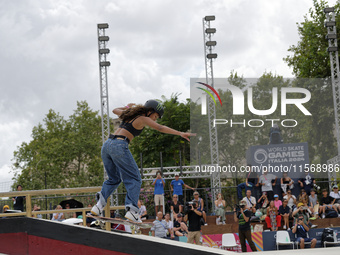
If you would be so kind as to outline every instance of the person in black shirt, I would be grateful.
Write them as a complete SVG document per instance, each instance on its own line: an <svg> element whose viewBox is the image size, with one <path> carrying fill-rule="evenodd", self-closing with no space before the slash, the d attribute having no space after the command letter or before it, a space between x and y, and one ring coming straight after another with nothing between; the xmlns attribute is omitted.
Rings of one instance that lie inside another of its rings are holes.
<svg viewBox="0 0 340 255"><path fill-rule="evenodd" d="M322 218L325 218L325 211L328 209L332 209L336 210L336 206L333 203L333 199L328 195L328 191L325 189L323 189L322 192L322 197L320 201L320 205L321 205L319 208L320 214L322 211Z"/></svg>
<svg viewBox="0 0 340 255"><path fill-rule="evenodd" d="M20 210L22 213L24 210L24 202L25 196L17 196L12 198L13 202L13 206L14 210ZM22 191L22 187L21 185L17 185L17 191Z"/></svg>
<svg viewBox="0 0 340 255"><path fill-rule="evenodd" d="M239 224L239 237L242 250L242 252L246 252L247 251L246 242L245 240L247 240L250 247L253 252L256 252L257 250L252 240L251 235L250 222L250 218L252 214L247 205L245 201L240 201L240 210L238 213L234 207L234 221Z"/></svg>
<svg viewBox="0 0 340 255"><path fill-rule="evenodd" d="M312 189L314 184L315 184L315 180L309 173L308 169L305 169L305 177L298 180L298 184L299 183L301 188L305 190L309 197L310 193L311 189Z"/></svg>
<svg viewBox="0 0 340 255"><path fill-rule="evenodd" d="M171 211L173 214L174 219L176 219L178 214L179 212L180 214L183 210L183 206L179 200L178 199L178 195L174 194L173 197L173 199L170 204Z"/></svg>
<svg viewBox="0 0 340 255"><path fill-rule="evenodd" d="M284 221L283 228L283 229L287 229L290 230L289 225L290 208L289 206L288 208L288 201L289 200L285 199L284 198L283 203L279 208L279 213L282 217Z"/></svg>
<svg viewBox="0 0 340 255"><path fill-rule="evenodd" d="M186 216L185 217L185 222L189 221L188 233L188 237L187 242L188 243L194 244L194 240L197 245L202 245L201 236L201 219L203 215L203 213L197 209L198 207L198 201L194 200L192 205L187 209L189 209Z"/></svg>
<svg viewBox="0 0 340 255"><path fill-rule="evenodd" d="M188 228L186 224L182 221L183 217L183 216L180 212L177 216L177 220L174 223L174 225L173 230L176 236L187 236L188 232Z"/></svg>

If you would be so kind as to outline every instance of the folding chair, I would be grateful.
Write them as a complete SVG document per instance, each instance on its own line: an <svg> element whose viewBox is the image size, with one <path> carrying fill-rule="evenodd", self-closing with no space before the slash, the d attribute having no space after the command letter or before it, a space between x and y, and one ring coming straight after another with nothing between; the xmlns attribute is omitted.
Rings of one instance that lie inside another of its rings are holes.
<svg viewBox="0 0 340 255"><path fill-rule="evenodd" d="M284 230L282 231L277 231L276 236L276 242L277 250L279 250L279 245L292 245L294 250L294 241L293 243L290 239L289 232Z"/></svg>

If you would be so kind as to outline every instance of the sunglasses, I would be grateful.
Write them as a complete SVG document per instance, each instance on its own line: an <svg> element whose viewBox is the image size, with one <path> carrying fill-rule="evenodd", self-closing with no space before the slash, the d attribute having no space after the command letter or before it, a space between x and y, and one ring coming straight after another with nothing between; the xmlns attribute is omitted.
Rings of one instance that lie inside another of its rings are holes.
<svg viewBox="0 0 340 255"><path fill-rule="evenodd" d="M173 198L179 198L177 196L173 196Z"/></svg>

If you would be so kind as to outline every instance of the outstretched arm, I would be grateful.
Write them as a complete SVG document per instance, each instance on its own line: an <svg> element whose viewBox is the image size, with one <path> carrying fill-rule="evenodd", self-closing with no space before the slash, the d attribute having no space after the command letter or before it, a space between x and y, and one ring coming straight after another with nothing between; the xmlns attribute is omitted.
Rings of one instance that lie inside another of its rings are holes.
<svg viewBox="0 0 340 255"><path fill-rule="evenodd" d="M163 125L161 125L152 120L151 118L147 117L140 117L143 118L144 123L151 128L163 133L169 134L178 135L189 141L190 141L189 138L191 136L196 136L196 134L189 133L185 132L181 132Z"/></svg>

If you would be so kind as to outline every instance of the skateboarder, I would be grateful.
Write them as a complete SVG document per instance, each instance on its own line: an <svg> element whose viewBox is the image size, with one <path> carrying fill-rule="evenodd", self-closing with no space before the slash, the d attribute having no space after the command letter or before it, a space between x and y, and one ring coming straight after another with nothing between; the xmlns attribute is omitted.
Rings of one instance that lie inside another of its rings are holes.
<svg viewBox="0 0 340 255"><path fill-rule="evenodd" d="M102 211L106 204L108 198L123 180L127 193L125 201L126 213L125 218L135 222L141 222L138 205L137 206L142 181L138 167L131 154L128 147L133 138L141 134L145 126L148 126L163 133L178 135L189 141L189 137L196 134L181 132L156 123L157 119L162 117L164 110L161 104L155 100L149 100L143 105L136 105L131 103L124 107L117 108L113 110L114 114L118 115L122 122L116 132L103 144L101 152L103 162L109 179L103 183L102 190L96 194L97 204L91 210L92 215L102 215Z"/></svg>

